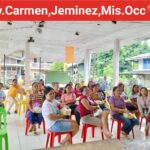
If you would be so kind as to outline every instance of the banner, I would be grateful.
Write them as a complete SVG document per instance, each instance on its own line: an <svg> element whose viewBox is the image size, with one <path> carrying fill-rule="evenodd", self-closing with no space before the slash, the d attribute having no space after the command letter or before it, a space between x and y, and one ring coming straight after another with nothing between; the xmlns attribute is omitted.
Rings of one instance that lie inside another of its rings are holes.
<svg viewBox="0 0 150 150"><path fill-rule="evenodd" d="M74 47L66 47L66 62L67 64L72 63L74 63Z"/></svg>

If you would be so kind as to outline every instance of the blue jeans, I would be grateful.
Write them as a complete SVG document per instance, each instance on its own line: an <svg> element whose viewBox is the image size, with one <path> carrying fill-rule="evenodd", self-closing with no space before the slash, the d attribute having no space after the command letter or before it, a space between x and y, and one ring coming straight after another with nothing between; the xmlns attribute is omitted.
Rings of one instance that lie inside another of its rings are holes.
<svg viewBox="0 0 150 150"><path fill-rule="evenodd" d="M37 122L38 124L42 124L41 123L43 119L42 113L32 113L29 109L28 114L28 118L31 124L33 124Z"/></svg>
<svg viewBox="0 0 150 150"><path fill-rule="evenodd" d="M123 122L122 131L123 131L127 134L129 134L131 130L132 130L135 125L138 125L138 120L134 118L130 119L125 118L123 115L118 114L114 114L113 116L114 118Z"/></svg>
<svg viewBox="0 0 150 150"><path fill-rule="evenodd" d="M56 132L66 132L71 131L71 124L69 120L64 120L66 119L62 120L57 120L54 124L50 129L51 131Z"/></svg>

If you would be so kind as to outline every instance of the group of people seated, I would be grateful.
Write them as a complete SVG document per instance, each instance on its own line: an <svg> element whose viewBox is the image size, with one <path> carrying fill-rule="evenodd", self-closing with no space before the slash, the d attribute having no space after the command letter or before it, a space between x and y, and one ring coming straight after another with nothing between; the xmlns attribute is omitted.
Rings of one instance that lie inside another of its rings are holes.
<svg viewBox="0 0 150 150"><path fill-rule="evenodd" d="M31 123L30 131L37 135L35 123L41 124L43 117L46 124L46 128L51 131L56 132L63 132L72 131L72 136L76 135L79 129L81 122L99 127L101 127L103 132L107 139L111 139L112 135L109 129L109 121L108 116L110 115L115 119L120 120L123 124L121 132L124 137L128 139L129 137L128 135L135 125L138 125L140 117L147 117L148 123L145 129L147 131L149 130L150 122L150 98L148 95L148 91L146 87L141 87L140 89L138 85L133 85L132 89L132 93L131 97L127 97L124 93L124 84L120 82L117 86L113 87L112 94L108 96L105 91L102 91L99 84L94 83L93 81L89 81L88 86L82 86L78 83L73 86L70 82L63 88L65 89L60 89L58 82L53 82L51 88L50 86L46 87L42 81L32 83L32 93L30 93L27 104L28 104L28 109L26 115ZM17 84L17 80L13 80L13 84L8 93L8 96L11 97L12 103L7 111L9 115L13 103L15 103L17 108L16 98L15 100L16 93L20 90ZM60 111L64 107L71 109L71 115L75 115L75 120L70 119L70 116L63 115ZM68 135L63 139L62 144L71 144L70 135ZM41 108L41 111L37 112L37 108ZM2 84L0 84L0 93L1 89Z"/></svg>

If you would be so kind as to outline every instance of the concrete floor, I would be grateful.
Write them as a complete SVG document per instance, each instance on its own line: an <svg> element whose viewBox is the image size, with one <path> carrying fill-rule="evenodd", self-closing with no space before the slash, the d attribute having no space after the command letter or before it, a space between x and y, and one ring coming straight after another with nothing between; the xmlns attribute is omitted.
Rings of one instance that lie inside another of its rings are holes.
<svg viewBox="0 0 150 150"><path fill-rule="evenodd" d="M113 135L113 139L109 141L109 140L101 141L101 136L99 130L100 129L96 129L95 134L95 138L91 138L91 130L89 129L87 137L87 142L91 142L86 145L80 144L77 143L82 143L81 134L81 128L83 127L80 127L80 131L78 133L73 139L73 143L79 145L72 145L68 147L65 147L66 150L70 149L77 150L83 149L88 150L93 148L95 150L98 148L101 150L126 150L124 149L133 150L150 150L150 136L146 139L144 133L144 128L145 122L143 122L142 126L141 131L140 131L138 126L135 127L135 139L133 140L124 140L122 137L121 140L116 140L116 125L114 125ZM10 150L26 150L43 149L45 148L46 136L45 134L44 136L41 125L41 129L38 129L38 135L34 136L34 135L25 136L25 113L20 116L17 115L12 113L11 115L8 115L7 120L8 125L7 126L9 141L9 146ZM55 146L60 146L58 145L57 140L55 140ZM62 147L56 147L56 149L62 149ZM98 141L96 142L92 142L90 141ZM110 123L111 125L111 121L110 119ZM121 148L117 148L120 147L121 145ZM5 150L5 148L2 149Z"/></svg>

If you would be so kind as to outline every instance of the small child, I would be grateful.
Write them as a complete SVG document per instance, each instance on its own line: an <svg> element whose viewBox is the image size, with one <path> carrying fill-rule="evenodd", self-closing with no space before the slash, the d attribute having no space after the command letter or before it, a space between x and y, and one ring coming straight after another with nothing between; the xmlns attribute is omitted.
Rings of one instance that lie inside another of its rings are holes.
<svg viewBox="0 0 150 150"><path fill-rule="evenodd" d="M0 83L0 107L4 107L4 103L6 96L4 91L3 90L3 85L4 84Z"/></svg>

